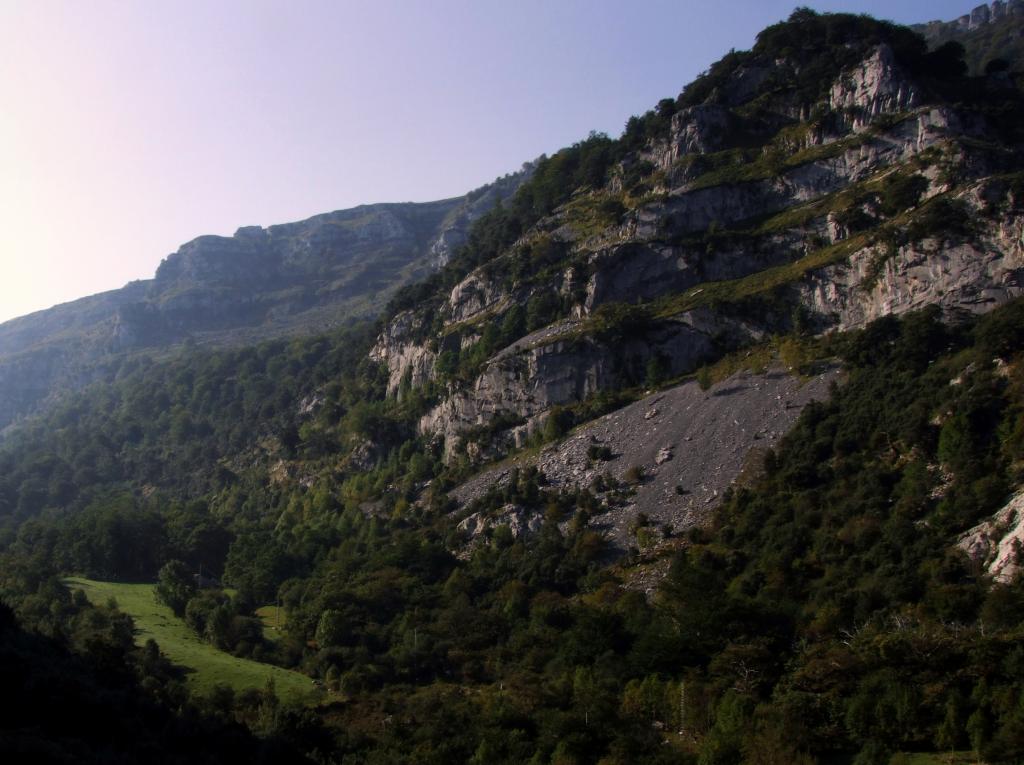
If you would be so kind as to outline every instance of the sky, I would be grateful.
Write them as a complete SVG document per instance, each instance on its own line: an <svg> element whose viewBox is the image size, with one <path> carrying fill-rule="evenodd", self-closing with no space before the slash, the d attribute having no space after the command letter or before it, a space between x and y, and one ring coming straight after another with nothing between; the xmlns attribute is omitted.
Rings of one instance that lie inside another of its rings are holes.
<svg viewBox="0 0 1024 765"><path fill-rule="evenodd" d="M797 0L474 0L0 0L0 321L152 276L161 259L201 233L229 235L242 225L271 225L371 202L425 201L460 195L598 130L618 137L629 115L642 113L680 89L730 49L749 49L761 29L790 15ZM824 0L802 3L821 11L863 12L903 23L956 18L981 0Z"/></svg>

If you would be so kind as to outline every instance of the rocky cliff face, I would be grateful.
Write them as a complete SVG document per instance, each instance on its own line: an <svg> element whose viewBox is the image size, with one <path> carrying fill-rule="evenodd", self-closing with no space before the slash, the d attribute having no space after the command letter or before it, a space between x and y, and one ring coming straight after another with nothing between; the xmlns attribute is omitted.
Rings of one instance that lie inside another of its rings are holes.
<svg viewBox="0 0 1024 765"><path fill-rule="evenodd" d="M1024 565L1024 493L1018 493L994 516L966 532L958 542L958 546L981 568L992 577L994 581L1007 584L1014 580Z"/></svg>
<svg viewBox="0 0 1024 765"><path fill-rule="evenodd" d="M951 41L964 45L967 52L966 59L971 73L982 74L991 61L1001 59L1016 71L1021 65L1021 57L1024 52L1024 0L997 0L989 4L978 5L971 11L952 21L934 21L914 27L935 47Z"/></svg>
<svg viewBox="0 0 1024 765"><path fill-rule="evenodd" d="M1024 216L1013 214L979 223L969 241L954 241L929 238L899 247L890 253L878 248L865 248L857 251L844 263L811 273L798 287L801 302L817 315L827 318L834 328L841 330L856 328L885 315L898 315L930 305L939 305L949 313L960 311L981 313L1024 294Z"/></svg>
<svg viewBox="0 0 1024 765"><path fill-rule="evenodd" d="M1000 22L1008 18L1019 17L1024 17L1024 0L994 0L994 2L977 6L969 13L963 15L951 22L934 21L920 27L926 30L944 28L953 30L972 31L983 27L987 25Z"/></svg>
<svg viewBox="0 0 1024 765"><path fill-rule="evenodd" d="M916 108L920 104L921 97L914 82L906 76L898 64L893 50L887 45L882 44L860 65L846 73L830 90L828 109L842 116L844 125L855 131L866 129L880 114L896 114Z"/></svg>
<svg viewBox="0 0 1024 765"><path fill-rule="evenodd" d="M389 377L387 392L389 396L397 395L404 379L411 385L421 386L431 379L436 354L427 347L409 340L414 331L419 317L412 311L404 311L389 322L384 331L371 351L371 359L384 364L388 367Z"/></svg>
<svg viewBox="0 0 1024 765"><path fill-rule="evenodd" d="M422 434L443 440L448 458L467 448L474 459L492 458L527 442L555 406L570 405L643 379L644 365L658 358L671 376L686 373L723 352L788 327L792 315L801 310L819 330L853 329L881 316L938 304L950 311L985 311L1023 292L1022 212L994 152L995 128L976 110L958 108L916 80L888 45L880 44L829 84L817 102L797 103L789 96L768 102L758 86L793 74L789 63L739 67L722 87L717 101L677 111L665 137L653 139L635 156L624 159L606 188L581 195L541 223L500 259L465 276L435 311L443 325L442 338L432 337L414 311L395 318L382 335L372 356L388 368L392 396L403 382L417 386L436 379L439 348L472 349L488 325L498 323L515 307L543 298L560 302L562 319L517 340L493 355L469 384L443 380L441 402L419 421ZM538 241L555 242L568 254L544 281L509 278L502 262L512 262ZM656 318L642 330L619 335L598 331L596 318L602 305L645 302ZM624 208L619 218L596 228L584 216L612 199ZM636 199L622 178L647 162L649 192ZM750 111L760 109L757 125L770 131L758 149L750 149ZM782 312L744 309L741 302L769 298L789 304Z"/></svg>

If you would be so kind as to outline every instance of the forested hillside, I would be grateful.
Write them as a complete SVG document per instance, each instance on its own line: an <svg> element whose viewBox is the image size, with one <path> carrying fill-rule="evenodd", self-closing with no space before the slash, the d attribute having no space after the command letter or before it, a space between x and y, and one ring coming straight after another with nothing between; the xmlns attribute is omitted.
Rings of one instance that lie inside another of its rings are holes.
<svg viewBox="0 0 1024 765"><path fill-rule="evenodd" d="M1024 104L1016 71L969 77L961 46L931 48L913 31L864 17L801 10L760 34L752 51L730 53L679 95L628 121L620 138L593 135L539 162L513 195L477 220L447 266L396 294L381 319L310 337L131 357L74 396L12 429L0 446L0 595L32 635L10 626L17 650L83 653L116 666L120 683L182 724L226 725L251 746L300 752L314 763L843 763L934 762L944 752L1001 764L1024 759L1024 582L1019 574L1024 480L1024 216L1021 156ZM187 629L220 651L305 672L320 699L308 709L280 701L272 689L239 694L224 686L192 697L155 646L132 647L130 617L71 592L61 580L72 575L117 582L148 582ZM722 430L683 430L699 413L664 416L670 401L732 413L728 474L677 482L671 467L711 452ZM279 617L273 634L259 618L269 605ZM24 746L38 746L50 734L34 729ZM236 722L264 738L251 743Z"/></svg>

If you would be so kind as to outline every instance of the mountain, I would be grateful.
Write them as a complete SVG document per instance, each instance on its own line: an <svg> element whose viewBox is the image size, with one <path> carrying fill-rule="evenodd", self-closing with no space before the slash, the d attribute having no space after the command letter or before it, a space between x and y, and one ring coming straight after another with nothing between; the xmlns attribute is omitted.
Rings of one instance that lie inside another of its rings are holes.
<svg viewBox="0 0 1024 765"><path fill-rule="evenodd" d="M775 332L850 330L879 317L939 305L947 315L987 311L1023 293L1024 257L1018 183L1020 141L1017 90L999 77L959 80L961 62L943 50L926 53L917 37L879 25L876 37L843 43L843 29L830 30L837 42L809 43L793 39L792 25L765 30L753 52L727 56L674 101L663 101L656 112L630 122L624 137L610 147L595 139L578 146L580 153L607 152L607 181L575 192L567 202L539 219L510 246L391 321L372 352L389 371L389 394L397 395L402 383L433 385L439 402L417 424L420 434L442 440L448 460L460 454L499 456L538 433L554 411L643 381L648 364L661 364L667 377L679 376ZM533 183L546 183L546 169L541 167Z"/></svg>
<svg viewBox="0 0 1024 765"><path fill-rule="evenodd" d="M529 162L521 172L501 178L464 196L436 202L368 205L313 217L297 223L239 229L233 237L201 236L187 243L161 263L153 280L133 282L120 289L92 296L0 324L0 430L56 395L75 389L116 369L128 352L162 352L181 343L210 346L236 345L281 336L318 333L356 318L375 315L395 290L443 265L462 244L473 221L511 193L530 175Z"/></svg>
<svg viewBox="0 0 1024 765"><path fill-rule="evenodd" d="M87 645L90 624L119 619L113 608L78 619L63 602L86 608L54 576L152 582L195 634L224 652L303 670L319 683L320 700L277 732L316 761L523 763L764 763L1019 762L1024 755L1024 587L1019 558L1024 467L1024 79L1011 66L971 75L961 45L933 46L912 30L865 17L800 10L761 33L751 51L731 51L677 96L630 120L618 139L596 133L536 163L514 191L476 218L445 265L395 291L380 320L245 345L217 306L218 293L244 304L288 257L308 263L292 237L258 230L177 253L147 289L166 289L161 331L230 332L236 342L134 356L10 431L0 449L0 591L23 622ZM201 703L259 730L271 730L269 699L221 690ZM282 631L267 632L256 617L271 603ZM230 588L197 589L204 575Z"/></svg>
<svg viewBox="0 0 1024 765"><path fill-rule="evenodd" d="M966 49L966 60L971 74L982 74L990 64L998 68L1021 69L1024 50L1024 5L1018 0L997 0L991 4L977 6L973 11L951 22L935 21L913 27L925 37L933 48L951 42L961 43Z"/></svg>

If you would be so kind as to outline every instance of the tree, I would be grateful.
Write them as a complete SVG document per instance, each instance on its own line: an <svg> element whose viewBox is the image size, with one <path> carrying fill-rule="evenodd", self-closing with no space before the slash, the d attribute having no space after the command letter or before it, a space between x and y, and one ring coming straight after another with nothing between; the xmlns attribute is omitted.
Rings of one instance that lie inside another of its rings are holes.
<svg viewBox="0 0 1024 765"><path fill-rule="evenodd" d="M935 742L938 749L951 751L955 749L961 738L961 732L962 728L960 720L961 712L961 703L956 693L951 693L947 700L943 722L938 729Z"/></svg>
<svg viewBox="0 0 1024 765"><path fill-rule="evenodd" d="M590 725L590 716L600 695L600 690L592 668L580 666L576 668L573 678L573 702L575 707L583 712L585 725Z"/></svg>
<svg viewBox="0 0 1024 765"><path fill-rule="evenodd" d="M155 591L156 598L172 609L176 616L183 616L189 600L195 595L197 588L194 580L186 564L176 559L170 561L161 568L158 575L158 581Z"/></svg>
<svg viewBox="0 0 1024 765"><path fill-rule="evenodd" d="M713 378L710 370L706 365L702 365L699 369L696 375L696 379L702 391L708 390L713 385Z"/></svg>
<svg viewBox="0 0 1024 765"><path fill-rule="evenodd" d="M230 604L225 602L210 611L205 625L205 637L210 643L219 648L226 649L231 648L233 643L232 634L232 620L234 613Z"/></svg>
<svg viewBox="0 0 1024 765"><path fill-rule="evenodd" d="M730 689L716 707L715 722L701 746L698 759L699 765L737 765L742 760L744 735L749 728L751 700Z"/></svg>
<svg viewBox="0 0 1024 765"><path fill-rule="evenodd" d="M989 75L1003 72L1007 72L1010 68L1010 64L1006 59L1000 58L995 58L986 63L984 70L986 75Z"/></svg>
<svg viewBox="0 0 1024 765"><path fill-rule="evenodd" d="M971 745L976 754L980 754L981 750L986 746L991 736L992 721L986 708L979 706L969 717L966 724L966 728L970 739Z"/></svg>
<svg viewBox="0 0 1024 765"><path fill-rule="evenodd" d="M671 373L669 361L662 353L655 353L647 362L646 367L645 386L651 388L658 387L668 379Z"/></svg>
<svg viewBox="0 0 1024 765"><path fill-rule="evenodd" d="M883 743L875 739L870 739L862 748L854 760L854 765L885 765L890 762L892 755L891 750Z"/></svg>
<svg viewBox="0 0 1024 765"><path fill-rule="evenodd" d="M542 433L544 441L552 441L559 438L565 434L573 424L573 417L572 412L560 406L552 407L545 421Z"/></svg>
<svg viewBox="0 0 1024 765"><path fill-rule="evenodd" d="M333 609L325 609L321 615L315 633L315 638L320 648L341 645L345 643L349 633L344 615L341 611Z"/></svg>

